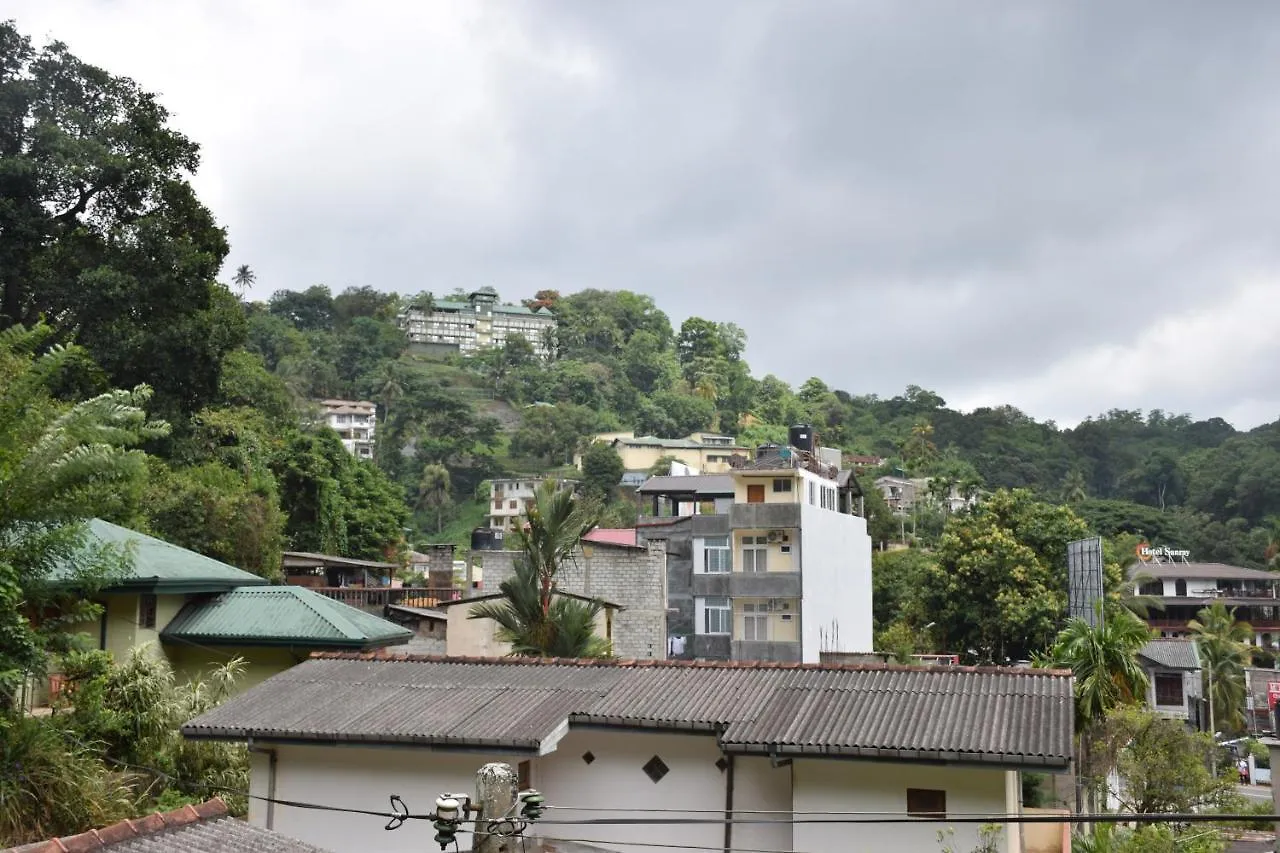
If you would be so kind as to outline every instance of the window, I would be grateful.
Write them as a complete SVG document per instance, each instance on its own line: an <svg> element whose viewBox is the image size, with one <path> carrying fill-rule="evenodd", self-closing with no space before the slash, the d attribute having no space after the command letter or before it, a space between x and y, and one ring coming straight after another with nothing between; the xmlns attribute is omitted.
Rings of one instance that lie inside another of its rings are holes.
<svg viewBox="0 0 1280 853"><path fill-rule="evenodd" d="M714 500L700 500L698 503L698 514L702 514L707 515L716 514L716 510Z"/></svg>
<svg viewBox="0 0 1280 853"><path fill-rule="evenodd" d="M811 482L808 485L808 501L810 505L814 505L816 503L815 496L815 484Z"/></svg>
<svg viewBox="0 0 1280 853"><path fill-rule="evenodd" d="M1155 580L1144 583L1139 586L1139 594L1143 596L1163 596L1163 582L1159 580Z"/></svg>
<svg viewBox="0 0 1280 853"><path fill-rule="evenodd" d="M788 493L792 491L793 487L793 483L791 479L787 478L779 478L772 481L772 489L774 493Z"/></svg>
<svg viewBox="0 0 1280 853"><path fill-rule="evenodd" d="M762 572L767 571L767 537L761 536L748 536L743 538L743 552L742 571L747 572Z"/></svg>
<svg viewBox="0 0 1280 853"><path fill-rule="evenodd" d="M728 536L704 539L703 564L705 573L724 573L732 571L732 552Z"/></svg>
<svg viewBox="0 0 1280 853"><path fill-rule="evenodd" d="M946 792L942 790L908 788L906 792L907 806L907 813L912 816L927 817L946 817Z"/></svg>
<svg viewBox="0 0 1280 853"><path fill-rule="evenodd" d="M139 606L138 625L143 628L154 629L156 625L156 620L157 600L155 594L145 594L140 596L139 601Z"/></svg>
<svg viewBox="0 0 1280 853"><path fill-rule="evenodd" d="M1178 579L1175 583L1175 596L1187 596L1187 586L1186 581L1182 579Z"/></svg>
<svg viewBox="0 0 1280 853"><path fill-rule="evenodd" d="M517 509L518 505L517 500L510 500L508 503L508 509Z"/></svg>
<svg viewBox="0 0 1280 853"><path fill-rule="evenodd" d="M1156 673L1154 678L1155 696L1155 705L1170 707L1180 707L1184 705L1183 685L1183 675L1174 673Z"/></svg>
<svg viewBox="0 0 1280 853"><path fill-rule="evenodd" d="M697 626L700 634L731 634L732 613L729 597L704 597L696 599L699 615Z"/></svg>
<svg viewBox="0 0 1280 853"><path fill-rule="evenodd" d="M750 641L768 641L768 611L766 605L757 603L748 603L743 605L744 619L743 640Z"/></svg>

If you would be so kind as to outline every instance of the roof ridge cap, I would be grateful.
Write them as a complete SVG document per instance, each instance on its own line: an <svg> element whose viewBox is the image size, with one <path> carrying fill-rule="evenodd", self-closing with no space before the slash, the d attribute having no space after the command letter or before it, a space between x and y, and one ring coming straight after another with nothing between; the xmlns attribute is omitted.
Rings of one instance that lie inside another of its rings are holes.
<svg viewBox="0 0 1280 853"><path fill-rule="evenodd" d="M333 605L342 603L309 589L298 586L284 585L280 588L288 589L296 600L300 602L312 612L343 634L346 639L357 640L367 638L366 633L358 629L352 621L348 619ZM333 608L327 615L318 607L314 606L313 602L320 603L317 599L322 600L325 607ZM299 594L298 590L304 590L308 595Z"/></svg>

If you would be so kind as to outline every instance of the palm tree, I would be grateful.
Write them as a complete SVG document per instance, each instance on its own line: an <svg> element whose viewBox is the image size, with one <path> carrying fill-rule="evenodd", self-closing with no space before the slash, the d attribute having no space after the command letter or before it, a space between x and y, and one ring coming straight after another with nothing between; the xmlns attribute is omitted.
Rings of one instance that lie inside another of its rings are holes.
<svg viewBox="0 0 1280 853"><path fill-rule="evenodd" d="M1142 702L1145 698L1148 684L1146 673L1138 662L1138 653L1152 637L1151 629L1128 609L1105 600L1098 603L1098 623L1095 627L1079 617L1071 619L1059 635L1044 662L1054 666L1071 669L1075 677L1075 726L1077 734L1077 762L1081 779L1088 775L1085 771L1095 733L1108 713L1118 706ZM1077 785L1077 810L1083 805L1084 786Z"/></svg>
<svg viewBox="0 0 1280 853"><path fill-rule="evenodd" d="M594 502L578 499L570 490L557 488L556 481L548 479L539 486L527 508L525 525L516 532L515 539L523 560L537 580L540 606L544 615L550 612L555 579L561 564L569 558L584 536L598 523L600 509Z"/></svg>
<svg viewBox="0 0 1280 853"><path fill-rule="evenodd" d="M1072 469L1063 480L1063 501L1068 504L1077 504L1087 499L1087 485L1084 477L1079 469Z"/></svg>
<svg viewBox="0 0 1280 853"><path fill-rule="evenodd" d="M492 619L499 624L498 639L511 644L511 656L573 658L597 658L610 656L609 644L595 633L595 622L604 605L599 601L582 601L564 596L554 596L549 607L544 607L539 575L525 559L518 559L515 568L515 574L500 584L502 600L477 604L468 615L470 619Z"/></svg>
<svg viewBox="0 0 1280 853"><path fill-rule="evenodd" d="M1243 709L1247 692L1244 668L1249 664L1251 655L1249 641L1253 635L1253 628L1247 623L1235 619L1235 607L1229 610L1220 600L1201 610L1188 626L1195 636L1202 660L1211 715L1217 727L1243 728Z"/></svg>
<svg viewBox="0 0 1280 853"><path fill-rule="evenodd" d="M1133 704L1144 700L1148 684L1146 673L1138 662L1137 655L1152 637L1150 627L1126 608L1099 603L1099 612L1102 617L1096 627L1079 618L1070 619L1050 650L1049 659L1053 665L1071 669L1075 676L1076 712L1076 729L1081 733L1105 717L1108 712L1119 705Z"/></svg>
<svg viewBox="0 0 1280 853"><path fill-rule="evenodd" d="M451 481L448 469L441 464L429 463L423 469L418 485L416 506L420 509L435 508L437 522L436 530L438 534L442 529L443 509L451 503Z"/></svg>
<svg viewBox="0 0 1280 853"><path fill-rule="evenodd" d="M256 275L247 264L245 265L240 265L233 276L233 282L242 293L248 291L256 281Z"/></svg>

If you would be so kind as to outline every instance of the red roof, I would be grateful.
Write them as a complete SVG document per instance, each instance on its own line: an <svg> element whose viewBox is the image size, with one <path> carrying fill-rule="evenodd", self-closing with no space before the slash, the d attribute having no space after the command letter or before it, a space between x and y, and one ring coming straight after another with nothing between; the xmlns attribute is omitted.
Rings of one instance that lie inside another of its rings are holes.
<svg viewBox="0 0 1280 853"><path fill-rule="evenodd" d="M601 544L631 547L637 547L636 529L632 528L595 528L583 537L583 541Z"/></svg>

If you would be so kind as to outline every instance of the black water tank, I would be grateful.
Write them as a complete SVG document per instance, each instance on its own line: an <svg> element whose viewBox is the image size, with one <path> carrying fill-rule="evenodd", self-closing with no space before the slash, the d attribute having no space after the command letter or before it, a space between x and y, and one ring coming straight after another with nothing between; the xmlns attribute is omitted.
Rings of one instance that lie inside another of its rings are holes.
<svg viewBox="0 0 1280 853"><path fill-rule="evenodd" d="M475 551L492 550L502 550L502 544L501 531L497 531L487 527L478 527L472 530L471 539L471 550Z"/></svg>
<svg viewBox="0 0 1280 853"><path fill-rule="evenodd" d="M812 453L814 449L813 429L811 425L805 424L799 424L789 427L789 444L794 448Z"/></svg>

